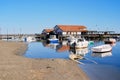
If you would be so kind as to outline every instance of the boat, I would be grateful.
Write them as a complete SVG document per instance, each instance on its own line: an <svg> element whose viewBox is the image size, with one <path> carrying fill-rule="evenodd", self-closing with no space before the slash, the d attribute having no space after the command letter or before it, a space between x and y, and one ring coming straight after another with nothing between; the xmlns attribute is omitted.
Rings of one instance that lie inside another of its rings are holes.
<svg viewBox="0 0 120 80"><path fill-rule="evenodd" d="M82 62L79 61L81 60L87 60L92 62L96 64L98 63L84 56L88 53L88 48L83 48L85 49L70 49L70 53L69 58L74 61L80 64L85 64Z"/></svg>
<svg viewBox="0 0 120 80"><path fill-rule="evenodd" d="M57 39L48 39L50 43L58 43L59 40Z"/></svg>
<svg viewBox="0 0 120 80"><path fill-rule="evenodd" d="M31 36L27 36L29 37L25 37L24 40L26 42L35 42L36 40L36 38Z"/></svg>
<svg viewBox="0 0 120 80"><path fill-rule="evenodd" d="M87 48L89 43L88 41L87 41L83 38L73 38L68 42L70 43L70 47L73 48L79 49L80 48Z"/></svg>
<svg viewBox="0 0 120 80"><path fill-rule="evenodd" d="M94 41L89 41L89 45L93 45L94 43Z"/></svg>
<svg viewBox="0 0 120 80"><path fill-rule="evenodd" d="M91 50L96 53L99 53L108 52L112 50L112 46L108 44L104 44L99 46L94 47L93 46Z"/></svg>
<svg viewBox="0 0 120 80"><path fill-rule="evenodd" d="M116 40L114 38L111 38L107 39L103 42L106 44L111 44L116 43Z"/></svg>
<svg viewBox="0 0 120 80"><path fill-rule="evenodd" d="M77 38L73 37L75 36L72 36L68 37L69 46L70 45L72 45L75 41L76 43Z"/></svg>
<svg viewBox="0 0 120 80"><path fill-rule="evenodd" d="M73 60L77 60L85 58L83 56L71 53L69 56L70 59Z"/></svg>
<svg viewBox="0 0 120 80"><path fill-rule="evenodd" d="M87 48L88 46L88 41L85 41L87 40L80 38L82 39L76 39L76 41L75 42L71 44L71 47L75 48L74 47L77 49L83 48Z"/></svg>
<svg viewBox="0 0 120 80"><path fill-rule="evenodd" d="M86 58L83 56L86 56L84 55L88 53L88 48L83 48L85 49L71 49L69 50L70 52L69 58L74 61L80 64L85 64L81 62L78 60L84 60Z"/></svg>
<svg viewBox="0 0 120 80"><path fill-rule="evenodd" d="M59 41L60 40L56 38L56 35L50 35L50 38L47 40L51 43L58 43Z"/></svg>
<svg viewBox="0 0 120 80"><path fill-rule="evenodd" d="M95 57L105 57L112 56L112 54L110 50L109 52L99 53L92 53L92 56Z"/></svg>

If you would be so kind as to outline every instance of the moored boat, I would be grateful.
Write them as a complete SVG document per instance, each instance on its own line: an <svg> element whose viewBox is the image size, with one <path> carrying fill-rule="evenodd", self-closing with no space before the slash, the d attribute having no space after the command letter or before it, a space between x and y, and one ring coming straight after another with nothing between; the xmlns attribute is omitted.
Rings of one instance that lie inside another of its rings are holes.
<svg viewBox="0 0 120 80"><path fill-rule="evenodd" d="M116 40L114 38L110 38L104 41L106 45L107 44L111 44L116 43Z"/></svg>
<svg viewBox="0 0 120 80"><path fill-rule="evenodd" d="M104 44L104 45L97 46L92 48L91 50L96 53L98 52L99 53L108 52L112 50L112 46L108 44Z"/></svg>
<svg viewBox="0 0 120 80"><path fill-rule="evenodd" d="M89 41L89 45L94 44L94 41Z"/></svg>
<svg viewBox="0 0 120 80"><path fill-rule="evenodd" d="M57 39L49 39L48 38L49 42L54 43L58 43L59 40Z"/></svg>
<svg viewBox="0 0 120 80"><path fill-rule="evenodd" d="M56 35L50 35L50 38L47 40L51 43L58 43L59 41L60 40L56 38Z"/></svg>
<svg viewBox="0 0 120 80"><path fill-rule="evenodd" d="M29 37L25 37L24 40L26 42L35 42L36 40L36 38L31 36L27 36Z"/></svg>
<svg viewBox="0 0 120 80"><path fill-rule="evenodd" d="M82 38L80 38L76 39L73 43L72 41L72 44L70 44L70 47L78 49L81 48L87 48L89 43L89 42Z"/></svg>

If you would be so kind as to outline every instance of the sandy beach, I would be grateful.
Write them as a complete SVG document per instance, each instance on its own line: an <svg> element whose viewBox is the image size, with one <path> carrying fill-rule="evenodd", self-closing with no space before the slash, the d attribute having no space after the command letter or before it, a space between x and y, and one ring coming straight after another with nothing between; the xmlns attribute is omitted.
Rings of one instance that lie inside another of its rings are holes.
<svg viewBox="0 0 120 80"><path fill-rule="evenodd" d="M60 59L32 59L23 57L22 54L26 51L27 47L27 44L20 42L6 42L0 41L0 80L89 80L89 79L85 73L78 67L76 62L70 60Z"/></svg>

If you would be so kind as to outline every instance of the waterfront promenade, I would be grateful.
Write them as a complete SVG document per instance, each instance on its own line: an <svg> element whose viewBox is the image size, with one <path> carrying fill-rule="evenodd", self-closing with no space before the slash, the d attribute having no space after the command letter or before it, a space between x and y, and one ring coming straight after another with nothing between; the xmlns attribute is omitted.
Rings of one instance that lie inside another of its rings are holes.
<svg viewBox="0 0 120 80"><path fill-rule="evenodd" d="M0 80L79 80L89 80L85 73L79 68L75 62L69 60L59 59L34 59L26 58L22 56L25 51L27 48L27 44L20 42L6 42L0 41Z"/></svg>

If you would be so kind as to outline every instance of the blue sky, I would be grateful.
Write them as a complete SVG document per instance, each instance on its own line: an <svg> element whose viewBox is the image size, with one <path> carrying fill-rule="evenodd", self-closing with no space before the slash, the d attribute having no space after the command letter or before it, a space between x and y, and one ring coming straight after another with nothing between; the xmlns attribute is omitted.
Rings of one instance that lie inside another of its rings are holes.
<svg viewBox="0 0 120 80"><path fill-rule="evenodd" d="M120 27L119 25L120 21L120 0L0 0L0 30L2 34L8 33L41 33L41 31L45 28L52 28L56 25L58 24L71 25L82 25L86 26L89 30L113 30L117 32L119 31Z"/></svg>

